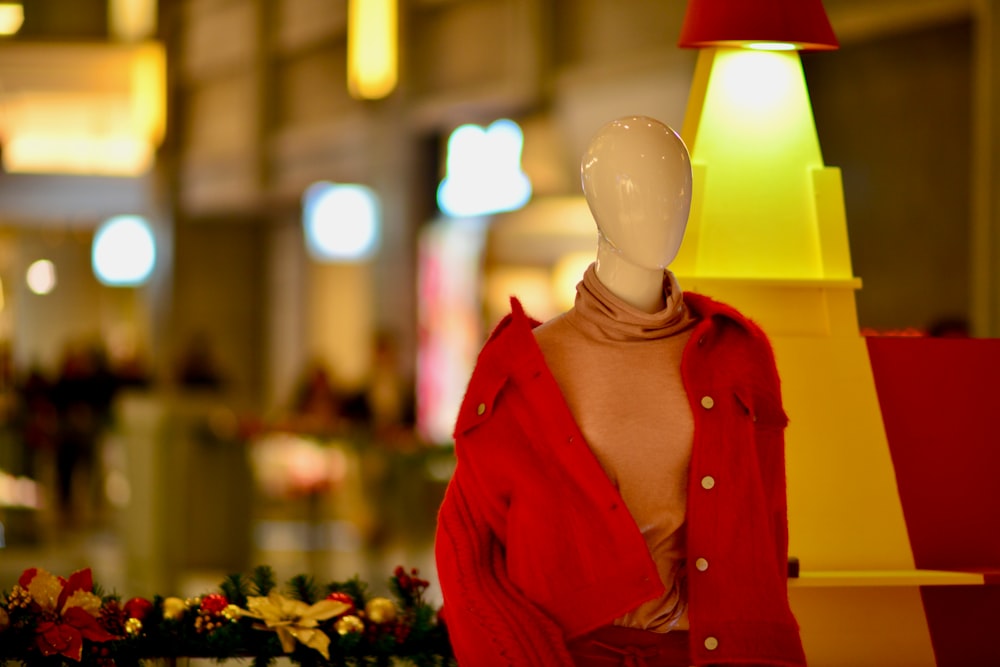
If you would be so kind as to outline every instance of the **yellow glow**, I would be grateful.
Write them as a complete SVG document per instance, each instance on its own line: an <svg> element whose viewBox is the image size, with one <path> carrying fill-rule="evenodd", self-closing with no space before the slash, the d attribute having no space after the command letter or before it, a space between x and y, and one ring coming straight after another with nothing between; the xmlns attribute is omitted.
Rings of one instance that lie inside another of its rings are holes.
<svg viewBox="0 0 1000 667"><path fill-rule="evenodd" d="M0 2L0 35L12 35L17 33L20 29L24 21L23 6L18 2Z"/></svg>
<svg viewBox="0 0 1000 667"><path fill-rule="evenodd" d="M118 39L131 42L151 38L155 35L156 28L157 0L109 0L109 25L111 34Z"/></svg>
<svg viewBox="0 0 1000 667"><path fill-rule="evenodd" d="M772 51L791 51L797 48L795 44L784 42L754 42L746 44L746 48L755 50Z"/></svg>
<svg viewBox="0 0 1000 667"><path fill-rule="evenodd" d="M538 320L545 321L556 315L559 311L553 299L551 276L548 269L540 267L510 265L491 269L486 276L485 297L488 329L491 329L505 314L510 312L510 295L517 295L526 313Z"/></svg>
<svg viewBox="0 0 1000 667"><path fill-rule="evenodd" d="M110 46L100 51L93 49L67 50L59 62L71 72L88 61L99 62L107 73L88 87L23 88L9 95L0 118L0 134L4 140L3 165L10 172L92 174L134 176L146 172L153 164L155 147L162 141L165 131L165 56L162 44L151 42L132 46Z"/></svg>
<svg viewBox="0 0 1000 667"><path fill-rule="evenodd" d="M148 142L127 134L111 135L97 135L62 133L35 134L28 132L11 134L5 144L2 158L4 167L8 172L96 174L119 176L134 176L146 172L153 163L153 151Z"/></svg>
<svg viewBox="0 0 1000 667"><path fill-rule="evenodd" d="M751 278L815 279L824 277L813 173L824 168L806 85L798 53L710 47L700 53L683 135L691 153L695 174L690 230L673 269L680 275Z"/></svg>
<svg viewBox="0 0 1000 667"><path fill-rule="evenodd" d="M559 260L553 268L552 279L553 300L560 311L564 311L573 307L576 297L576 288L590 264L594 262L595 257L594 252L577 252L567 254Z"/></svg>
<svg viewBox="0 0 1000 667"><path fill-rule="evenodd" d="M378 99L387 96L394 88L397 82L397 0L350 0L348 7L348 34L347 75L349 92L352 96L362 99Z"/></svg>
<svg viewBox="0 0 1000 667"><path fill-rule="evenodd" d="M162 141L165 133L166 119L166 73L165 50L161 43L149 42L137 48L131 63L131 93L132 115L135 131L139 136L147 138L153 145L159 145Z"/></svg>

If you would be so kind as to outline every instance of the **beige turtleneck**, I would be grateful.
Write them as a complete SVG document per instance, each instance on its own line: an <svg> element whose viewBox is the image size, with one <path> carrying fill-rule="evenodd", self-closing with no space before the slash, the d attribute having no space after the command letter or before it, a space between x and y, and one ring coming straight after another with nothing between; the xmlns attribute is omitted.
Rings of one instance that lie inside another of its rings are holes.
<svg viewBox="0 0 1000 667"><path fill-rule="evenodd" d="M642 533L667 591L663 597L646 602L613 622L618 625L660 632L687 628L684 559L684 529L688 474L694 427L680 372L682 354L693 324L674 276L667 270L664 279L666 307L657 313L644 313L616 297L599 281L593 263L578 286L574 308L536 328L535 334L545 358L587 442L622 497Z"/></svg>

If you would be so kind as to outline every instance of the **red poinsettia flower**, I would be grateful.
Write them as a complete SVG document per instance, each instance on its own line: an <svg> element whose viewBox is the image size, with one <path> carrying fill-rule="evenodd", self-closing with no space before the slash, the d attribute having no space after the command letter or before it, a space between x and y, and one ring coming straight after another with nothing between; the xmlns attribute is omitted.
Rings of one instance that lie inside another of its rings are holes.
<svg viewBox="0 0 1000 667"><path fill-rule="evenodd" d="M82 657L83 639L99 643L118 638L107 631L98 623L97 617L102 603L101 598L92 592L93 584L90 569L81 570L72 574L68 580L53 575L42 569L30 568L19 577L19 585L27 591L40 613L41 619L36 628L36 646L44 656L62 655L79 662Z"/></svg>

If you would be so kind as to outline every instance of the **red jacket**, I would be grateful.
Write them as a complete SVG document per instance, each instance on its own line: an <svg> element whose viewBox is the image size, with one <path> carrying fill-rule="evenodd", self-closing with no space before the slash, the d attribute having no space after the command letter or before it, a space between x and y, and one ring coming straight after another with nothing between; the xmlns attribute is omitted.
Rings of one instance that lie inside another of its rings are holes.
<svg viewBox="0 0 1000 667"><path fill-rule="evenodd" d="M447 628L460 665L471 667L573 666L565 642L611 621L641 603L663 593L663 586L638 528L616 490L583 439L534 338L535 324L512 298L512 312L496 328L480 354L457 419L455 433L458 464L439 513L436 554ZM734 309L697 294L685 294L685 302L698 321L682 359L682 375L694 416L695 430L689 480L687 527L689 614L692 659L695 664L758 664L794 666L806 664L797 627L787 601L787 533L783 433L786 422L772 350L763 332Z"/></svg>

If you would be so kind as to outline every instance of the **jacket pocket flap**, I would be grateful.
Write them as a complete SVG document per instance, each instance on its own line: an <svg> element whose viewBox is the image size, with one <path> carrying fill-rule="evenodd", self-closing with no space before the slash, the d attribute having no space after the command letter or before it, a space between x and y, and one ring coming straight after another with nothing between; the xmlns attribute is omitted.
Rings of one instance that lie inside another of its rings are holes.
<svg viewBox="0 0 1000 667"><path fill-rule="evenodd" d="M478 379L473 377L466 392L456 420L454 435L457 438L487 421L492 415L501 390L506 381L506 377L498 377L490 379Z"/></svg>
<svg viewBox="0 0 1000 667"><path fill-rule="evenodd" d="M788 419L781 405L780 399L761 395L752 391L749 387L740 386L733 389L734 397L737 403L756 424L761 427L780 428L787 426Z"/></svg>

